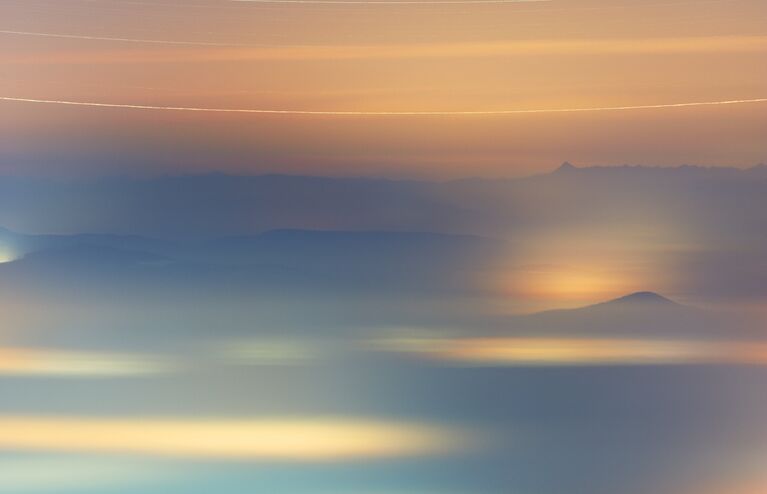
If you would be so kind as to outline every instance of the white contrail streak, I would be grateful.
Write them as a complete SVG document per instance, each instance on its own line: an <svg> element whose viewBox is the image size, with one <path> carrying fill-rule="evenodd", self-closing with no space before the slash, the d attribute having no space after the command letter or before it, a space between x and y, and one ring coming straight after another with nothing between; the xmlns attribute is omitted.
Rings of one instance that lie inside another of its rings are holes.
<svg viewBox="0 0 767 494"><path fill-rule="evenodd" d="M498 110L449 111L344 111L330 110L326 111L314 110L264 109L217 108L161 106L126 104L37 99L0 96L0 101L92 107L174 111L226 113L277 114L294 115L341 116L460 116L483 115L500 115L554 113L597 112L676 108L729 105L767 102L767 98L697 102L657 104L647 105L546 109L520 109Z"/></svg>
<svg viewBox="0 0 767 494"><path fill-rule="evenodd" d="M229 43L205 42L164 40L110 37L64 34L6 30L0 30L0 34L24 36L30 36L54 38L76 39L85 40L108 41L136 43L179 45L210 46L229 47L258 46L256 45L248 45Z"/></svg>

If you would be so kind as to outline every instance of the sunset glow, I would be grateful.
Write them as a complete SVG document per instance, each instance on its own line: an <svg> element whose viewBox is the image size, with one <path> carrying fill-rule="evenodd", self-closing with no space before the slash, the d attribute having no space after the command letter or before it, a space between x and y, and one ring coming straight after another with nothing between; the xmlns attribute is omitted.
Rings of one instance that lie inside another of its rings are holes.
<svg viewBox="0 0 767 494"><path fill-rule="evenodd" d="M767 411L767 8L766 0L0 0L0 493L35 494L764 494Z"/></svg>
<svg viewBox="0 0 767 494"><path fill-rule="evenodd" d="M121 154L133 162L151 162L154 173L199 171L209 165L208 156L239 150L215 165L218 171L255 173L274 172L454 178L480 173L495 176L517 176L545 170L565 159L592 164L638 163L757 164L762 157L760 139L747 130L762 125L765 75L759 68L767 48L760 19L763 5L754 0L731 2L637 2L588 0L573 4L558 2L351 2L190 2L183 7L151 2L100 4L70 0L54 3L59 12L30 17L33 6L25 2L6 2L0 27L0 62L11 71L0 83L1 106L16 124L3 127L13 145L4 152L16 155L37 142L27 160L34 169L54 155L74 170L97 169L115 174L112 165L75 158L86 146L82 134L100 142L122 142ZM471 115L483 118L430 122L384 119L362 125L350 118L325 127L315 119L273 121L271 113L300 116ZM157 124L155 110L165 108L175 130L158 139L147 138ZM34 137L41 125L52 125L59 137L42 143ZM97 106L154 110L145 112L92 112ZM79 118L81 134L63 123ZM31 101L60 102L54 107Z"/></svg>

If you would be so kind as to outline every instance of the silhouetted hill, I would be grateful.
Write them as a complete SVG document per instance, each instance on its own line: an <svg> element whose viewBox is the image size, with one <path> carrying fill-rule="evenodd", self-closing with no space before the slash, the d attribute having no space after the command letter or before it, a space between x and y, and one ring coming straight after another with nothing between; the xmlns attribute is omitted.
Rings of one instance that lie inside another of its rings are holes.
<svg viewBox="0 0 767 494"><path fill-rule="evenodd" d="M749 328L741 327L726 315L680 304L653 292L637 292L611 300L580 308L552 310L526 315L508 318L505 329L501 332L515 334L557 336L590 336L605 337L609 336L678 338L694 336L699 337L716 337L720 336L737 337L739 332L749 331Z"/></svg>
<svg viewBox="0 0 767 494"><path fill-rule="evenodd" d="M656 293L648 291L641 291L633 293L611 300L587 307L588 308L604 308L621 307L640 306L646 309L651 309L655 306L663 306L674 305L678 306L681 305L671 300Z"/></svg>
<svg viewBox="0 0 767 494"><path fill-rule="evenodd" d="M558 309L545 311L530 315L525 317L545 317L555 315L565 315L573 317L600 315L635 315L647 314L651 315L660 314L666 315L670 314L697 313L698 309L677 303L659 294L649 291L639 291L606 301L583 307L568 309Z"/></svg>

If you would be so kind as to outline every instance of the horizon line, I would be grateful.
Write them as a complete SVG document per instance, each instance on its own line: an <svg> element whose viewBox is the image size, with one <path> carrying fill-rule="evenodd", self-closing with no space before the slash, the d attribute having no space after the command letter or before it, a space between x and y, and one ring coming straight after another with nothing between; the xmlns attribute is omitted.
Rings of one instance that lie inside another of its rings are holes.
<svg viewBox="0 0 767 494"><path fill-rule="evenodd" d="M664 171L678 170L685 168L692 168L704 171L724 171L745 172L767 166L765 162L749 165L703 165L686 163L673 165L633 164L583 165L578 166L567 161L546 171L531 172L517 175L462 176L454 178L439 178L373 175L329 174L314 174L298 172L261 171L213 170L205 170L194 172L186 172L164 171L160 173L152 173L136 175L113 174L103 175L83 175L75 177L76 180L92 180L115 179L136 180L140 181L149 180L181 178L191 178L217 176L233 178L254 178L273 177L310 178L334 180L375 180L395 182L446 183L474 180L519 180L556 174L562 167L564 163L570 164L574 170L604 170L641 169ZM30 175L10 174L0 173L0 179L55 179L57 176L34 174Z"/></svg>

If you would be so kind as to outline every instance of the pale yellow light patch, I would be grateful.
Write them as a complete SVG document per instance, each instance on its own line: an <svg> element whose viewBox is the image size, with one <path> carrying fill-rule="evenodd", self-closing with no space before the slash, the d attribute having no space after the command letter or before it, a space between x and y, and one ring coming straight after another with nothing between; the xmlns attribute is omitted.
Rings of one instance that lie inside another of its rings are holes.
<svg viewBox="0 0 767 494"><path fill-rule="evenodd" d="M94 453L124 453L144 455L287 461L329 461L426 455L447 453L467 443L466 435L457 431L437 426L368 420L324 419L316 418L298 419L207 420L74 418L8 416L0 418L0 448L7 450Z"/></svg>
<svg viewBox="0 0 767 494"><path fill-rule="evenodd" d="M172 367L169 363L157 357L145 355L122 353L76 351L41 349L32 349L0 347L0 375L70 377L84 376L93 377L105 377L150 375L162 372L169 371Z"/></svg>
<svg viewBox="0 0 767 494"><path fill-rule="evenodd" d="M531 294L543 298L566 300L589 300L604 294L610 293L615 290L616 280L609 277L605 273L563 269L558 271L548 271L531 273L527 290Z"/></svg>
<svg viewBox="0 0 767 494"><path fill-rule="evenodd" d="M513 301L523 299L531 311L555 308L559 309L583 306L610 299L623 294L639 290L643 284L639 275L632 279L631 274L619 267L611 269L616 258L605 256L604 266L596 265L590 260L583 261L575 260L574 264L562 265L545 265L528 267L517 270L502 271L494 281L500 292Z"/></svg>
<svg viewBox="0 0 767 494"><path fill-rule="evenodd" d="M578 365L582 364L637 363L680 363L700 360L708 357L710 352L708 347L689 342L609 339L521 339L483 339L458 342L446 350L439 352L438 358L457 361L483 363L550 364L563 364Z"/></svg>
<svg viewBox="0 0 767 494"><path fill-rule="evenodd" d="M0 264L14 261L19 257L9 246L0 245Z"/></svg>
<svg viewBox="0 0 767 494"><path fill-rule="evenodd" d="M318 342L299 338L259 337L245 340L224 343L220 348L223 357L232 363L244 365L273 365L277 366L288 365L301 365L317 361L326 356L324 349Z"/></svg>
<svg viewBox="0 0 767 494"><path fill-rule="evenodd" d="M675 222L659 215L648 222L644 216L639 224L619 217L615 218L603 212L604 219L599 226L585 225L551 228L534 232L527 237L508 254L508 260L501 259L499 268L487 276L487 285L502 296L501 303L512 308L517 303L516 313L579 307L609 300L632 292L650 290L669 293L673 284L666 266L670 256L690 251L689 232ZM544 203L551 203L553 208L566 210L568 198L560 198L562 192L558 187L548 191L550 196L538 198Z"/></svg>
<svg viewBox="0 0 767 494"><path fill-rule="evenodd" d="M495 366L528 366L533 365L554 366L601 365L725 364L767 365L767 342L711 342L690 340L565 338L518 338L431 339L404 338L382 341L376 346L379 350L408 353L430 360L466 365Z"/></svg>

